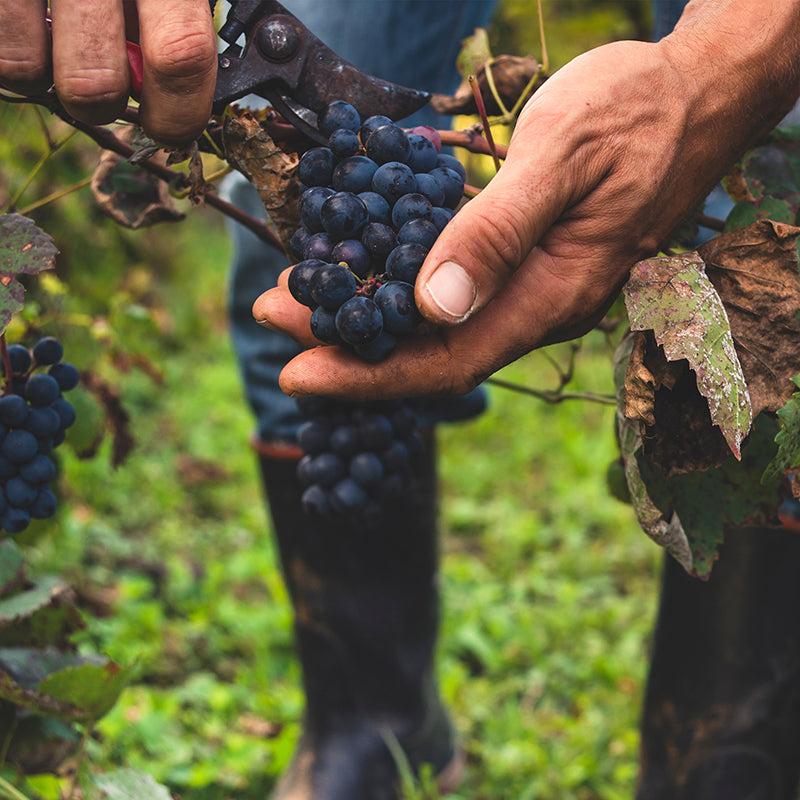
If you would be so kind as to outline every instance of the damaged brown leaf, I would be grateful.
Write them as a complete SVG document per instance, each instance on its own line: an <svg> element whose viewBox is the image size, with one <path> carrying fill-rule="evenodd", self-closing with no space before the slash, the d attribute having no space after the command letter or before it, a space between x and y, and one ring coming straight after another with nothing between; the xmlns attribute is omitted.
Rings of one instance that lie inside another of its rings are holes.
<svg viewBox="0 0 800 800"><path fill-rule="evenodd" d="M759 220L743 230L733 231L713 239L697 249L706 264L707 274L726 308L734 341L748 387L754 416L763 411L776 411L784 406L796 389L791 379L800 372L800 279L798 272L797 238L800 233L800 228L767 220Z"/></svg>
<svg viewBox="0 0 800 800"><path fill-rule="evenodd" d="M111 151L103 150L91 181L91 188L96 201L103 212L124 228L138 229L164 222L179 221L186 217L175 206L166 183L131 161ZM119 138L135 146L139 130L134 126L128 126L119 134ZM149 152L149 159L165 165L169 156L162 151Z"/></svg>
<svg viewBox="0 0 800 800"><path fill-rule="evenodd" d="M257 117L249 112L230 112L223 123L223 141L228 162L246 176L256 189L286 251L289 252L289 241L299 225L298 201L300 193L300 184L297 174L300 155L294 152L284 152L268 134Z"/></svg>

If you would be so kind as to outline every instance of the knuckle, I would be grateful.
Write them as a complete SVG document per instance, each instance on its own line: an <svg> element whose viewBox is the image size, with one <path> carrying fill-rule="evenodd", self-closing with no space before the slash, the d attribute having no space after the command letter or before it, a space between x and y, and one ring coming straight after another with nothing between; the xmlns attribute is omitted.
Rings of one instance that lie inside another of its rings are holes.
<svg viewBox="0 0 800 800"><path fill-rule="evenodd" d="M80 108L93 108L115 103L128 94L128 79L117 71L105 68L96 68L67 73L57 77L56 88L60 99L69 106Z"/></svg>
<svg viewBox="0 0 800 800"><path fill-rule="evenodd" d="M0 57L0 82L11 87L22 87L47 88L48 82L48 71L46 65L39 60L22 56L18 57Z"/></svg>
<svg viewBox="0 0 800 800"><path fill-rule="evenodd" d="M177 81L196 81L199 76L203 76L213 69L216 63L216 44L205 29L182 30L166 27L161 34L152 51L147 54L150 68L156 81L167 84Z"/></svg>
<svg viewBox="0 0 800 800"><path fill-rule="evenodd" d="M485 215L481 221L480 231L473 232L468 241L473 242L480 247L482 252L495 255L491 262L495 268L499 268L504 272L501 277L506 278L515 271L525 257L524 246L520 233L523 229L518 210L497 204L493 204L489 214Z"/></svg>

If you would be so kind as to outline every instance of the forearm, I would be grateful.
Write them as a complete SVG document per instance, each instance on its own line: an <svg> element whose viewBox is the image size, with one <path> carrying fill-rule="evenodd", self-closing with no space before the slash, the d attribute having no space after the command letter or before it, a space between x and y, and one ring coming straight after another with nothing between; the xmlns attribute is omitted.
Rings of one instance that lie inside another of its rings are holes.
<svg viewBox="0 0 800 800"><path fill-rule="evenodd" d="M719 130L720 137L729 138L733 131L747 139L740 144L740 150L774 127L792 107L800 94L800 4L794 0L772 0L766 7L762 0L691 0L671 35L662 40L663 46L677 68L685 73L689 89L709 105L709 112L733 130Z"/></svg>

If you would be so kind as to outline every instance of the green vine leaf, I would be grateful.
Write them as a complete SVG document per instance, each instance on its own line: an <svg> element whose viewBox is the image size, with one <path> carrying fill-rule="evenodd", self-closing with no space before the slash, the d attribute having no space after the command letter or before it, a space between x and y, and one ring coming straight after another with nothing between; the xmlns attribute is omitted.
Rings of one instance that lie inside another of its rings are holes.
<svg viewBox="0 0 800 800"><path fill-rule="evenodd" d="M473 35L463 40L461 50L457 56L456 65L459 73L465 80L474 75L492 58L487 30L480 28L476 28Z"/></svg>
<svg viewBox="0 0 800 800"><path fill-rule="evenodd" d="M67 667L50 675L41 682L38 687L39 692L52 698L58 702L80 708L80 715L74 720L86 723L97 721L113 707L129 680L130 670L124 669L114 662L106 660L104 664L86 663Z"/></svg>
<svg viewBox="0 0 800 800"><path fill-rule="evenodd" d="M780 428L775 437L775 441L778 446L778 452L765 471L761 483L768 483L781 479L784 474L800 470L800 392L795 392L784 407L777 412ZM792 481L792 490L794 495L800 497L800 481L796 475ZM800 374L793 379L794 384L800 389Z"/></svg>
<svg viewBox="0 0 800 800"><path fill-rule="evenodd" d="M752 425L752 410L744 376L734 345L727 314L720 298L707 276L703 260L697 252L677 256L647 259L636 264L624 289L625 300L632 330L639 331L652 330L668 361L672 362L686 359L697 377L697 388L707 400L712 422L720 429L731 451L737 458L741 458L741 443Z"/></svg>
<svg viewBox="0 0 800 800"><path fill-rule="evenodd" d="M21 274L36 274L43 270L53 268L58 251L49 235L36 226L29 218L16 214L0 214L0 333L4 332L13 315L23 308L25 289L15 278Z"/></svg>
<svg viewBox="0 0 800 800"><path fill-rule="evenodd" d="M0 599L14 592L22 586L25 580L24 561L22 554L15 542L9 539L0 540Z"/></svg>

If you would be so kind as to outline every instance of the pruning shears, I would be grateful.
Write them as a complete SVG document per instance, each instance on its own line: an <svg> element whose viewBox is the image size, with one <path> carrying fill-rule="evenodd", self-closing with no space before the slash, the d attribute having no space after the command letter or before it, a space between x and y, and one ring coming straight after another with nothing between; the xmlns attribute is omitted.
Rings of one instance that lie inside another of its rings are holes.
<svg viewBox="0 0 800 800"><path fill-rule="evenodd" d="M276 0L229 0L230 7L224 24L217 35L228 45L218 56L218 66L213 108L215 113L221 113L228 104L248 95L256 95L265 99L293 126L315 142L327 145L327 137L317 129L317 116L334 100L345 100L357 109L362 119L378 113L397 121L422 108L430 99L430 93L401 86L370 75L338 56ZM134 97L138 96L142 78L142 55L138 45L128 42L128 58L131 70Z"/></svg>
<svg viewBox="0 0 800 800"><path fill-rule="evenodd" d="M276 0L230 0L230 9L218 36L229 46L219 54L214 109L218 114L228 104L249 94L255 94L267 100L287 121L315 141L327 144L327 138L317 130L317 116L332 100L345 100L355 107L363 118L378 113L395 120L402 119L425 105L431 97L428 93L400 86L369 75L338 56ZM244 36L244 45L238 44Z"/></svg>

